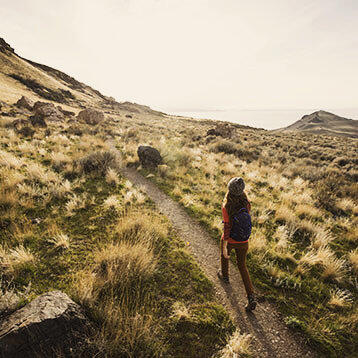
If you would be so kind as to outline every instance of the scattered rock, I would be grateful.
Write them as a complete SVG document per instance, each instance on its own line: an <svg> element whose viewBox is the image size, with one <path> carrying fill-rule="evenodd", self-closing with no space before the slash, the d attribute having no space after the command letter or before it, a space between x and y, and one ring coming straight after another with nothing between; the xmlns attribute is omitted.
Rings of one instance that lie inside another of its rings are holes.
<svg viewBox="0 0 358 358"><path fill-rule="evenodd" d="M207 136L220 136L224 138L229 138L231 137L233 133L233 129L231 125L230 127L230 124L224 123L222 124L216 124L218 125L214 128L209 129L207 132Z"/></svg>
<svg viewBox="0 0 358 358"><path fill-rule="evenodd" d="M23 96L14 104L19 108L23 108L28 110L32 110L33 106L32 100L31 102L27 97Z"/></svg>
<svg viewBox="0 0 358 358"><path fill-rule="evenodd" d="M163 163L162 157L161 156L158 150L152 147L148 146L139 146L137 152L140 161L142 166L145 167L157 167L158 165Z"/></svg>
<svg viewBox="0 0 358 358"><path fill-rule="evenodd" d="M37 356L46 357L54 357L56 352L60 352L65 356L77 356L75 351L83 350L86 345L85 338L92 330L91 324L85 316L80 306L71 300L66 294L59 291L54 291L44 294L36 298L32 302L8 316L0 324L0 358L28 358Z"/></svg>
<svg viewBox="0 0 358 358"><path fill-rule="evenodd" d="M128 118L132 118L132 115L127 114L125 117Z"/></svg>
<svg viewBox="0 0 358 358"><path fill-rule="evenodd" d="M84 121L87 124L92 125L96 125L103 121L104 120L104 116L103 112L92 109L86 109L79 112L78 117L77 115L78 120Z"/></svg>
<svg viewBox="0 0 358 358"><path fill-rule="evenodd" d="M42 123L41 127L42 126L47 126L42 124L46 121L50 121L57 122L62 121L64 120L64 116L62 112L51 103L37 101L34 105L33 108L34 114L30 119L30 120L38 125Z"/></svg>

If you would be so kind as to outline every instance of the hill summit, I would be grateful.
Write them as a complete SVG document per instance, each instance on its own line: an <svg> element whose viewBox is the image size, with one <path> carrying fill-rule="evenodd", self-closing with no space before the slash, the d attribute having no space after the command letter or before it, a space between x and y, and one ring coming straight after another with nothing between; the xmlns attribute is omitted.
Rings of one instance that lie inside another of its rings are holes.
<svg viewBox="0 0 358 358"><path fill-rule="evenodd" d="M301 119L290 125L284 128L280 129L280 131L301 131L313 134L321 134L339 136L346 136L351 137L358 138L358 121L356 120L344 118L329 112L321 110L312 113L308 115L304 115Z"/></svg>

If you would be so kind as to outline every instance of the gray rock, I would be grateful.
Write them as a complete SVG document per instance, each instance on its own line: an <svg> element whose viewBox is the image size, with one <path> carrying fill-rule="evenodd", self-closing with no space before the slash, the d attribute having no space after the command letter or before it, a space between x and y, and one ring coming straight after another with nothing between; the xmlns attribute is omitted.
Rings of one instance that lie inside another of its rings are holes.
<svg viewBox="0 0 358 358"><path fill-rule="evenodd" d="M56 122L65 120L64 119L64 115L59 109L55 107L55 105L51 103L43 102L37 101L39 102L36 102L33 108L34 114L35 117L42 118L43 120Z"/></svg>
<svg viewBox="0 0 358 358"><path fill-rule="evenodd" d="M32 110L33 106L33 102L26 97L24 96L22 96L16 103L15 105L19 108L23 108L28 110Z"/></svg>
<svg viewBox="0 0 358 358"><path fill-rule="evenodd" d="M78 117L77 115L78 120L83 121L87 124L92 125L96 125L103 121L105 117L104 116L103 112L92 109L86 109L79 112Z"/></svg>
<svg viewBox="0 0 358 358"><path fill-rule="evenodd" d="M0 324L0 358L28 358L37 356L42 357L54 357L56 352L61 352L66 356L76 356L81 346L82 352L85 345L85 337L91 332L92 328L88 320L85 316L80 306L71 300L66 294L59 291L53 291L39 296L30 303L4 319Z"/></svg>
<svg viewBox="0 0 358 358"><path fill-rule="evenodd" d="M148 146L139 146L137 152L140 161L142 166L145 167L157 167L158 165L163 163L162 157L161 156L158 150L152 147Z"/></svg>

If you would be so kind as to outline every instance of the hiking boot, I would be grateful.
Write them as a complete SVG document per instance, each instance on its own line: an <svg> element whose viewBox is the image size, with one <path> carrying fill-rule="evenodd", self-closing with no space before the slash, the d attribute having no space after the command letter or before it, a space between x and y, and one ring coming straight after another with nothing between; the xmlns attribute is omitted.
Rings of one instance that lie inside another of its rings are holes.
<svg viewBox="0 0 358 358"><path fill-rule="evenodd" d="M229 284L230 282L228 277L223 276L221 272L219 270L217 273L218 278L223 282L226 284Z"/></svg>
<svg viewBox="0 0 358 358"><path fill-rule="evenodd" d="M255 298L254 294L250 294L249 296L248 294L248 303L246 307L245 306L246 311L251 311L255 310L257 303L256 299Z"/></svg>

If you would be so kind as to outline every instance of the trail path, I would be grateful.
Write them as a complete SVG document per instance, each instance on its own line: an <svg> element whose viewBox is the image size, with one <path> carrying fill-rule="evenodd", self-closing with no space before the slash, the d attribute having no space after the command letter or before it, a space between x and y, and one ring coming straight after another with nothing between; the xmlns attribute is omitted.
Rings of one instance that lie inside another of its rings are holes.
<svg viewBox="0 0 358 358"><path fill-rule="evenodd" d="M215 286L216 294L219 300L225 307L238 328L243 332L251 334L253 338L253 357L285 358L308 357L318 357L306 344L302 336L289 330L283 322L281 317L272 304L265 302L259 303L255 311L251 313L246 312L244 308L247 302L245 290L237 267L230 263L230 285L223 284L217 277L217 271L220 265L219 250L218 246L199 224L188 215L180 205L173 200L150 181L138 173L135 169L125 168L122 173L135 185L140 185L147 194L154 202L159 210L170 219L175 230L182 239L190 243L191 252L205 273Z"/></svg>

